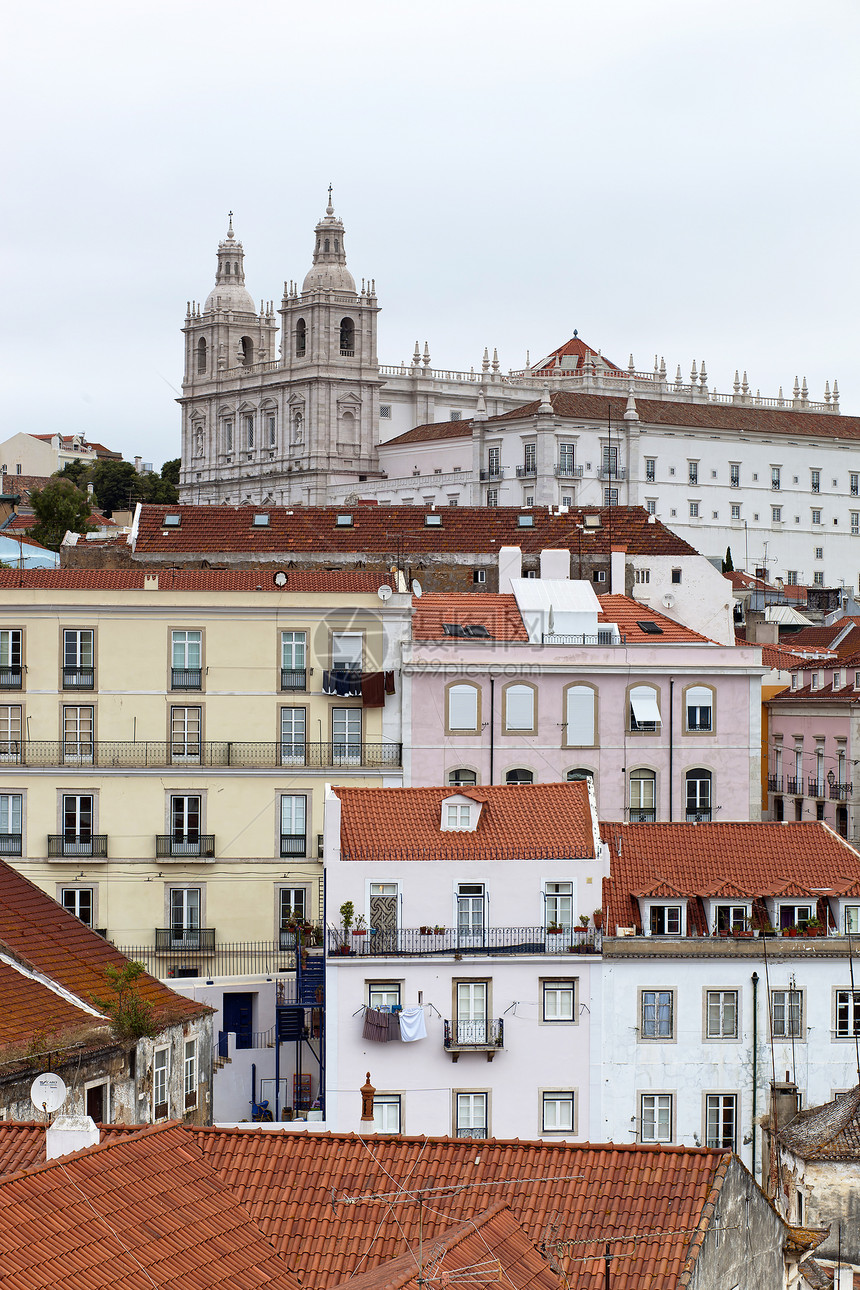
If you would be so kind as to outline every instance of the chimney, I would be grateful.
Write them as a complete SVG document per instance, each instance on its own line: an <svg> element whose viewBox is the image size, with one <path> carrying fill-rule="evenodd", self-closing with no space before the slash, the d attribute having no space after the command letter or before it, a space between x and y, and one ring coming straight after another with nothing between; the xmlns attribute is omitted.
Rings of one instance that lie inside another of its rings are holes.
<svg viewBox="0 0 860 1290"><path fill-rule="evenodd" d="M501 546L498 553L499 573L499 593L510 594L512 591L511 580L522 578L522 555L521 548L513 546Z"/></svg>
<svg viewBox="0 0 860 1290"><path fill-rule="evenodd" d="M841 1264L838 1266L834 1267L834 1290L853 1290L854 1284L854 1272L852 1266Z"/></svg>
<svg viewBox="0 0 860 1290"><path fill-rule="evenodd" d="M144 579L144 590L157 591L159 586L159 577L157 573L155 574L145 574Z"/></svg>
<svg viewBox="0 0 860 1290"><path fill-rule="evenodd" d="M46 1128L46 1159L49 1160L99 1144L100 1131L89 1115L60 1115Z"/></svg>
<svg viewBox="0 0 860 1290"><path fill-rule="evenodd" d="M610 586L611 594L626 595L625 573L626 569L626 554L627 548L623 546L612 546L610 560Z"/></svg>
<svg viewBox="0 0 860 1290"><path fill-rule="evenodd" d="M137 473L142 473L143 467L143 460L141 456L135 456L134 461L134 466Z"/></svg>
<svg viewBox="0 0 860 1290"><path fill-rule="evenodd" d="M566 549L547 549L540 552L540 579L569 580L570 572L571 552Z"/></svg>
<svg viewBox="0 0 860 1290"><path fill-rule="evenodd" d="M796 1084L790 1080L790 1072L786 1071L786 1078L784 1082L771 1082L771 1126L775 1125L777 1133L791 1123L800 1110L798 1092Z"/></svg>

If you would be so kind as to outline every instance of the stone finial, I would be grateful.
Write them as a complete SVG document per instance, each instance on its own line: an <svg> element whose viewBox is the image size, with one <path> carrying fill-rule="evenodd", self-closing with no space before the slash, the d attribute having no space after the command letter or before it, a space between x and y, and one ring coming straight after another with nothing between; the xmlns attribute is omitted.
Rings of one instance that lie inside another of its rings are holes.
<svg viewBox="0 0 860 1290"><path fill-rule="evenodd" d="M430 358L429 343L425 340L424 352L423 357L423 363L426 369L429 365L431 360Z"/></svg>
<svg viewBox="0 0 860 1290"><path fill-rule="evenodd" d="M662 381L665 381L667 372L666 365L665 357L661 356L660 367L660 376Z"/></svg>
<svg viewBox="0 0 860 1290"><path fill-rule="evenodd" d="M748 379L747 372L745 369L743 373L742 387L742 391L745 396L748 395L750 389Z"/></svg>
<svg viewBox="0 0 860 1290"><path fill-rule="evenodd" d="M413 355L412 361L413 365L418 365L420 362L420 350L418 341L416 339Z"/></svg>
<svg viewBox="0 0 860 1290"><path fill-rule="evenodd" d="M635 373L634 357L631 351L629 356L628 371L631 376Z"/></svg>
<svg viewBox="0 0 860 1290"><path fill-rule="evenodd" d="M498 372L500 364L499 365L498 353L497 348L494 347L492 364L492 368L494 372Z"/></svg>
<svg viewBox="0 0 860 1290"><path fill-rule="evenodd" d="M832 395L834 408L838 413L839 397L838 384L836 379L834 377L833 386L833 391Z"/></svg>
<svg viewBox="0 0 860 1290"><path fill-rule="evenodd" d="M739 395L740 389L740 384L739 371L740 370L736 369L734 375L733 388L735 396Z"/></svg>
<svg viewBox="0 0 860 1290"><path fill-rule="evenodd" d="M800 388L797 376L795 376L794 382L793 393L795 399L799 398Z"/></svg>
<svg viewBox="0 0 860 1290"><path fill-rule="evenodd" d="M490 363L488 349L489 348L485 347L482 360L482 370L485 372L489 371Z"/></svg>
<svg viewBox="0 0 860 1290"><path fill-rule="evenodd" d="M777 400L778 406L782 406L784 402L783 392L783 388L780 384L778 391L778 396Z"/></svg>
<svg viewBox="0 0 860 1290"><path fill-rule="evenodd" d="M808 402L808 391L807 380L805 376L802 381L801 392L801 402Z"/></svg>
<svg viewBox="0 0 860 1290"><path fill-rule="evenodd" d="M476 411L473 417L473 421L486 421L488 417L483 387L480 387L478 393Z"/></svg>
<svg viewBox="0 0 860 1290"><path fill-rule="evenodd" d="M328 203L326 209L326 216L333 216L334 212L332 201L332 185L329 183L328 190Z"/></svg>
<svg viewBox="0 0 860 1290"><path fill-rule="evenodd" d="M234 239L233 223L232 225L233 214L232 210L228 212L228 228L227 239Z"/></svg>
<svg viewBox="0 0 860 1290"><path fill-rule="evenodd" d="M702 388L705 389L707 384L707 374L704 360L702 360L700 370L699 380Z"/></svg>
<svg viewBox="0 0 860 1290"><path fill-rule="evenodd" d="M553 411L550 395L549 387L544 385L541 401L538 410L538 414L547 415L551 415Z"/></svg>
<svg viewBox="0 0 860 1290"><path fill-rule="evenodd" d="M680 390L682 386L682 376L681 371L680 364L678 364L676 370L675 386L676 390Z"/></svg>
<svg viewBox="0 0 860 1290"><path fill-rule="evenodd" d="M639 421L639 416L636 407L633 382L631 381L628 388L628 395L626 408L622 418L626 421Z"/></svg>
<svg viewBox="0 0 860 1290"><path fill-rule="evenodd" d="M691 383L694 387L697 382L698 378L697 366L695 360L693 360L692 364L690 377Z"/></svg>
<svg viewBox="0 0 860 1290"><path fill-rule="evenodd" d="M824 399L825 403L829 405L831 400L831 397L829 380L826 380L825 384Z"/></svg>
<svg viewBox="0 0 860 1290"><path fill-rule="evenodd" d="M530 352L527 348L526 357L526 370L530 370Z"/></svg>

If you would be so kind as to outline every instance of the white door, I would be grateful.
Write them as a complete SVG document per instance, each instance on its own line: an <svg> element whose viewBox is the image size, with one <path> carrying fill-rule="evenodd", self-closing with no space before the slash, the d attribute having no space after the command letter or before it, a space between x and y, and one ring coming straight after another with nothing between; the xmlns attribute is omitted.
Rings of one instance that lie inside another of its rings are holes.
<svg viewBox="0 0 860 1290"><path fill-rule="evenodd" d="M360 708L333 708L332 713L332 760L335 765L347 763L360 765L362 748L362 712Z"/></svg>
<svg viewBox="0 0 860 1290"><path fill-rule="evenodd" d="M459 947L481 947L485 940L485 894L483 884L460 884L457 893L457 930Z"/></svg>
<svg viewBox="0 0 860 1290"><path fill-rule="evenodd" d="M483 1045L487 1043L487 983L479 981L457 982L457 1043L465 1045Z"/></svg>

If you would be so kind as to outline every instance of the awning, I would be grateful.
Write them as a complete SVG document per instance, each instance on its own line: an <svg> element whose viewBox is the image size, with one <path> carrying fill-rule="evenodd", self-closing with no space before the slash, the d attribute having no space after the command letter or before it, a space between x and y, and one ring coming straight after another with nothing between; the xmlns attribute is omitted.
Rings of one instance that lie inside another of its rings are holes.
<svg viewBox="0 0 860 1290"><path fill-rule="evenodd" d="M631 693L630 698L634 716L637 724L653 723L661 724L660 714L655 694L653 692L634 689Z"/></svg>

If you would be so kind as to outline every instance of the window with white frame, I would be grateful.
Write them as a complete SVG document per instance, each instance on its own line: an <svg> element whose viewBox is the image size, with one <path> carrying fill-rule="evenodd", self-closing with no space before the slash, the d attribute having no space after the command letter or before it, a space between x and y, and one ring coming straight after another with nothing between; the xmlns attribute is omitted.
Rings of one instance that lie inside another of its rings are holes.
<svg viewBox="0 0 860 1290"><path fill-rule="evenodd" d="M699 518L699 501L691 501L689 504L689 514L690 518Z"/></svg>
<svg viewBox="0 0 860 1290"><path fill-rule="evenodd" d="M630 705L629 720L631 733L656 733L661 721L658 700L658 694L655 686L641 685L632 687L629 694Z"/></svg>
<svg viewBox="0 0 860 1290"><path fill-rule="evenodd" d="M281 887L278 893L279 917L279 930L284 931L293 920L303 920L307 913L307 889L303 887Z"/></svg>
<svg viewBox="0 0 860 1290"><path fill-rule="evenodd" d="M656 478L656 459L645 457L645 477L647 482L654 482Z"/></svg>
<svg viewBox="0 0 860 1290"><path fill-rule="evenodd" d="M780 467L772 467L771 478L771 485L773 490L776 491L780 490L781 486L781 474Z"/></svg>
<svg viewBox="0 0 860 1290"><path fill-rule="evenodd" d="M707 1094L706 1099L706 1148L735 1151L737 1143L736 1139L737 1117L737 1094Z"/></svg>
<svg viewBox="0 0 860 1290"><path fill-rule="evenodd" d="M332 669L361 672L363 657L363 637L361 633L333 632L331 637L332 659Z"/></svg>
<svg viewBox="0 0 860 1290"><path fill-rule="evenodd" d="M307 634L303 631L282 631L281 636L281 668L282 672L281 689L305 689L306 680Z"/></svg>
<svg viewBox="0 0 860 1290"><path fill-rule="evenodd" d="M640 1143L671 1143L673 1130L673 1094L640 1094Z"/></svg>
<svg viewBox="0 0 860 1290"><path fill-rule="evenodd" d="M477 785L477 773L473 770L466 768L456 768L448 772L447 781L449 786L473 786Z"/></svg>
<svg viewBox="0 0 860 1290"><path fill-rule="evenodd" d="M656 821L656 777L653 771L645 769L638 769L631 772L629 784L629 823L652 822Z"/></svg>
<svg viewBox="0 0 860 1290"><path fill-rule="evenodd" d="M447 804L446 811L446 828L451 831L462 830L471 830L471 804Z"/></svg>
<svg viewBox="0 0 860 1290"><path fill-rule="evenodd" d="M95 710L92 705L63 705L63 753L64 761L92 761L94 753L94 716Z"/></svg>
<svg viewBox="0 0 860 1290"><path fill-rule="evenodd" d="M9 705L0 705L0 758L17 758L21 752L22 726L22 706L17 704Z"/></svg>
<svg viewBox="0 0 860 1290"><path fill-rule="evenodd" d="M736 1039L738 1035L738 992L734 990L707 990L706 995L706 1038L711 1039Z"/></svg>
<svg viewBox="0 0 860 1290"><path fill-rule="evenodd" d="M731 504L731 520L741 520L741 506L738 504Z"/></svg>
<svg viewBox="0 0 860 1290"><path fill-rule="evenodd" d="M281 818L280 839L280 853L282 857L305 857L307 850L307 797L303 794L282 794L280 801Z"/></svg>
<svg viewBox="0 0 860 1290"><path fill-rule="evenodd" d="M648 934L656 936L680 936L682 932L682 907L678 905L656 905L652 904L649 911Z"/></svg>
<svg viewBox="0 0 860 1290"><path fill-rule="evenodd" d="M706 686L691 686L686 689L686 714L687 730L695 732L711 732L713 728L713 692L711 688Z"/></svg>
<svg viewBox="0 0 860 1290"><path fill-rule="evenodd" d="M199 932L201 924L201 887L173 887L169 893L170 919L171 940L185 940L189 933L194 934Z"/></svg>
<svg viewBox="0 0 860 1290"><path fill-rule="evenodd" d="M302 707L284 707L280 709L281 721L281 758L282 764L293 762L304 762L306 746L306 709Z"/></svg>
<svg viewBox="0 0 860 1290"><path fill-rule="evenodd" d="M383 1010L390 1010L401 1006L401 987L399 982L372 981L367 983L367 993L368 1007Z"/></svg>
<svg viewBox="0 0 860 1290"><path fill-rule="evenodd" d="M860 991L854 990L837 990L835 998L835 1035L839 1038L854 1038L860 1035Z"/></svg>
<svg viewBox="0 0 860 1290"><path fill-rule="evenodd" d="M61 889L60 902L65 910L75 916L88 927L93 927L94 901L94 892L93 888L74 887Z"/></svg>
<svg viewBox="0 0 860 1290"><path fill-rule="evenodd" d="M523 684L509 684L504 690L504 718L506 731L522 730L529 731L534 730L536 722L535 708L536 704L536 692L532 686Z"/></svg>
<svg viewBox="0 0 860 1290"><path fill-rule="evenodd" d="M640 1039L670 1040L674 1038L674 992L670 990L642 990L640 997L641 1014L640 1025Z"/></svg>
<svg viewBox="0 0 860 1290"><path fill-rule="evenodd" d="M576 978L565 980L542 980L542 1021L546 1023L572 1023L577 1020L576 1009Z"/></svg>
<svg viewBox="0 0 860 1290"><path fill-rule="evenodd" d="M854 904L844 905L843 920L844 930L846 934L851 933L851 934L860 933L860 905Z"/></svg>
<svg viewBox="0 0 860 1290"><path fill-rule="evenodd" d="M812 469L810 473L811 492L816 493L820 493L820 485L821 473L819 469Z"/></svg>
<svg viewBox="0 0 860 1290"><path fill-rule="evenodd" d="M774 1038L802 1038L803 1006L802 991L794 989L777 989L771 991L771 1029Z"/></svg>
<svg viewBox="0 0 860 1290"><path fill-rule="evenodd" d="M619 490L616 488L605 487L603 491L603 505L608 508L617 506L619 499Z"/></svg>
<svg viewBox="0 0 860 1290"><path fill-rule="evenodd" d="M546 882L544 890L545 912L545 923L547 927L558 926L568 929L572 926L573 910L573 882Z"/></svg>
<svg viewBox="0 0 860 1290"><path fill-rule="evenodd" d="M860 534L860 511L850 511L850 530L852 535Z"/></svg>
<svg viewBox="0 0 860 1290"><path fill-rule="evenodd" d="M467 732L476 734L478 726L478 689L474 684L457 683L449 686L447 692L448 728L451 733Z"/></svg>
<svg viewBox="0 0 860 1290"><path fill-rule="evenodd" d="M201 752L202 709L198 706L171 706L171 759L199 760Z"/></svg>
<svg viewBox="0 0 860 1290"><path fill-rule="evenodd" d="M657 503L656 499L650 498L646 500L646 512L652 515L656 514Z"/></svg>
<svg viewBox="0 0 860 1290"><path fill-rule="evenodd" d="M709 822L712 817L712 774L710 770L701 767L688 770L685 774L686 808L686 821L691 823L696 822Z"/></svg>
<svg viewBox="0 0 860 1290"><path fill-rule="evenodd" d="M167 1118L169 1109L168 1090L169 1052L167 1048L155 1049L153 1064L153 1120Z"/></svg>
<svg viewBox="0 0 860 1290"><path fill-rule="evenodd" d="M575 1118L574 1093L571 1089L562 1091L543 1091L541 1095L541 1133L572 1133L574 1129Z"/></svg>
<svg viewBox="0 0 860 1290"><path fill-rule="evenodd" d="M171 838L174 843L199 845L201 826L201 799L199 795L176 794L170 797Z"/></svg>
<svg viewBox="0 0 860 1290"><path fill-rule="evenodd" d="M90 794L64 794L62 811L64 843L85 845L92 844L94 819L94 797ZM68 851L64 844L64 852Z"/></svg>
<svg viewBox="0 0 860 1290"><path fill-rule="evenodd" d="M18 856L22 855L22 838L23 798L21 794L11 794L5 793L0 795L0 856L7 855Z"/></svg>
<svg viewBox="0 0 860 1290"><path fill-rule="evenodd" d="M822 522L822 513L820 509L812 509L811 514L811 520L814 525L820 525Z"/></svg>
<svg viewBox="0 0 860 1290"><path fill-rule="evenodd" d="M718 903L714 907L714 930L719 933L727 933L744 930L748 927L750 906L743 904Z"/></svg>
<svg viewBox="0 0 860 1290"><path fill-rule="evenodd" d="M772 509L772 523L782 523L782 507L774 506Z"/></svg>
<svg viewBox="0 0 860 1290"><path fill-rule="evenodd" d="M565 691L565 746L570 747L593 747L595 743L597 691L591 686L585 685L569 685Z"/></svg>
<svg viewBox="0 0 860 1290"><path fill-rule="evenodd" d="M94 631L90 629L65 629L63 633L63 689L92 689L94 685Z"/></svg>
<svg viewBox="0 0 860 1290"><path fill-rule="evenodd" d="M488 1092L461 1092L455 1094L455 1136L459 1138L470 1138L483 1139L488 1136Z"/></svg>
<svg viewBox="0 0 860 1290"><path fill-rule="evenodd" d="M402 1104L401 1106L401 1094L378 1093L374 1094L373 1113L373 1129L374 1133L391 1134L398 1134L402 1132L401 1121Z"/></svg>
<svg viewBox="0 0 860 1290"><path fill-rule="evenodd" d="M730 486L736 488L740 486L740 464L736 463L730 463Z"/></svg>
<svg viewBox="0 0 860 1290"><path fill-rule="evenodd" d="M7 688L20 689L22 680L22 640L23 634L20 629L0 629L0 684Z"/></svg>
<svg viewBox="0 0 860 1290"><path fill-rule="evenodd" d="M183 1076L185 1109L189 1109L197 1106L198 1080L197 1044L196 1039L185 1040L184 1049L184 1067Z"/></svg>

